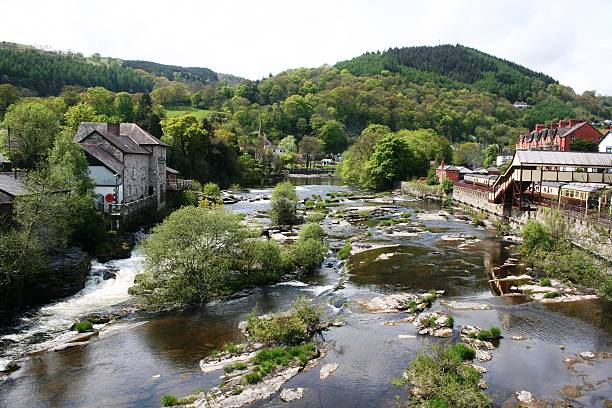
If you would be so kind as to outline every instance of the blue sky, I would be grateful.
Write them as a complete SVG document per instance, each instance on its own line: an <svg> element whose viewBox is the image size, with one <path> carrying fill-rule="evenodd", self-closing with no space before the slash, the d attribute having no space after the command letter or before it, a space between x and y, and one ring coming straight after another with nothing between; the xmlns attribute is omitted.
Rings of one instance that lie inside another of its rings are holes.
<svg viewBox="0 0 612 408"><path fill-rule="evenodd" d="M335 0L282 1L228 0L221 1L59 0L53 1L3 0L0 40L26 43L56 49L80 51L87 55L94 53L127 59L142 59L176 65L208 67L216 71L256 79L291 68L320 66L359 55L364 52L404 46L447 43L467 45L548 74L579 92L592 88L603 94L612 95L612 1L520 0L430 0L424 1L404 0L353 1Z"/></svg>

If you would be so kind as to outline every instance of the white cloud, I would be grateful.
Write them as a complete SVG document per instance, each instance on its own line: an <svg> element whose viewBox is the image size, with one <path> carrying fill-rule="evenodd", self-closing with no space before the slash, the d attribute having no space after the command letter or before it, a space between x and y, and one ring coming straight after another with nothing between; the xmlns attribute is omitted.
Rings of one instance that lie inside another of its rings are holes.
<svg viewBox="0 0 612 408"><path fill-rule="evenodd" d="M94 53L128 59L143 59L170 64L209 67L216 71L257 79L293 67L319 65L353 57L365 52L403 46L445 43L461 43L546 73L581 92L586 89L596 89L599 93L612 94L612 77L610 73L612 42L606 18L612 15L612 2L604 0L585 0L578 4L568 0L515 1L455 0L404 1L400 0L312 0L307 2L230 0L221 2L177 0L171 2L135 0L71 0L43 2L32 0L4 0L2 7L3 22L0 26L0 40L50 46L54 49L70 49L88 54Z"/></svg>

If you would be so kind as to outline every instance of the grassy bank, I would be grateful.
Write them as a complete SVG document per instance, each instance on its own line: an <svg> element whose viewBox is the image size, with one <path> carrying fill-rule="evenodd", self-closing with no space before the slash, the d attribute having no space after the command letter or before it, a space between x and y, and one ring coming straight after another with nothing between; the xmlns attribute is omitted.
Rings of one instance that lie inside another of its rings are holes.
<svg viewBox="0 0 612 408"><path fill-rule="evenodd" d="M166 118L173 118L188 114L190 114L194 116L200 121L209 115L211 111L202 109L197 109L190 106L177 106L173 107L165 107L166 113Z"/></svg>

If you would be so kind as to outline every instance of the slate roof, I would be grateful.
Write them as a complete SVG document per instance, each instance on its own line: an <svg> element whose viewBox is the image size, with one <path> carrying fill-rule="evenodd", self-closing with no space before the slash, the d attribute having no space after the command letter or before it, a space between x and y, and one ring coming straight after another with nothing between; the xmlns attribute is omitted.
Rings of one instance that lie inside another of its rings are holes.
<svg viewBox="0 0 612 408"><path fill-rule="evenodd" d="M133 123L120 123L120 134L128 136L132 139L137 143L141 145L159 145L169 147L169 145L163 142L135 124Z"/></svg>
<svg viewBox="0 0 612 408"><path fill-rule="evenodd" d="M1 191L13 197L23 194L26 190L25 182L24 184L23 180L23 174L18 173L17 178L16 178L14 173L0 173L0 191Z"/></svg>
<svg viewBox="0 0 612 408"><path fill-rule="evenodd" d="M180 172L168 166L166 166L166 171L167 173L176 174L180 174Z"/></svg>
<svg viewBox="0 0 612 408"><path fill-rule="evenodd" d="M539 165L562 166L585 167L597 167L612 168L612 153L602 153L572 152L533 150L520 150L516 152L512 165L514 166L521 165Z"/></svg>
<svg viewBox="0 0 612 408"><path fill-rule="evenodd" d="M81 143L80 145L85 152L93 157L103 164L103 165L116 174L120 174L125 166L114 157L108 153L103 149L97 145L85 143Z"/></svg>
<svg viewBox="0 0 612 408"><path fill-rule="evenodd" d="M81 144L84 140L94 132L98 133L125 154L144 154L149 155L152 154L138 144L131 136L138 133L131 128L129 134L124 134L121 125L120 126L120 135L116 136L112 135L107 132L107 123L82 122L77 130L74 141ZM145 138L141 134L139 138ZM132 125L137 127L137 125L130 124Z"/></svg>

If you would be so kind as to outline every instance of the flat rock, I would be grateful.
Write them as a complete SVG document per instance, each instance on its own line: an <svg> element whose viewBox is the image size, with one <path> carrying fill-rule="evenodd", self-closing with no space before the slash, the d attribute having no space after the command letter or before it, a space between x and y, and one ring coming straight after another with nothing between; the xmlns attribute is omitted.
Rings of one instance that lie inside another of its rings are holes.
<svg viewBox="0 0 612 408"><path fill-rule="evenodd" d="M256 356L256 352L251 352L219 360L208 361L204 360L200 360L200 367L202 372L206 373L214 371L223 369L223 367L229 364L237 362L245 362L250 360Z"/></svg>
<svg viewBox="0 0 612 408"><path fill-rule="evenodd" d="M280 395L280 399L285 402L293 401L294 400L298 400L302 398L304 389L300 387L301 388L289 389L285 389L281 390Z"/></svg>
<svg viewBox="0 0 612 408"><path fill-rule="evenodd" d="M518 341L527 340L527 337L522 335L515 335L510 338L513 340Z"/></svg>
<svg viewBox="0 0 612 408"><path fill-rule="evenodd" d="M487 304L471 302L444 301L442 301L441 304L449 308L457 310L490 310L491 306Z"/></svg>
<svg viewBox="0 0 612 408"><path fill-rule="evenodd" d="M61 351L70 348L84 346L90 343L90 341L82 341L80 342L70 342L62 344L56 346L51 350L56 351Z"/></svg>
<svg viewBox="0 0 612 408"><path fill-rule="evenodd" d="M488 370L484 367L473 364L472 363L472 367L480 374L483 374L487 372Z"/></svg>
<svg viewBox="0 0 612 408"><path fill-rule="evenodd" d="M398 337L400 339L414 339L417 337L414 335L409 335L403 334L399 334Z"/></svg>
<svg viewBox="0 0 612 408"><path fill-rule="evenodd" d="M324 380L339 367L339 363L329 363L324 365L323 365L320 370L320 380Z"/></svg>
<svg viewBox="0 0 612 408"><path fill-rule="evenodd" d="M400 311L406 309L406 305L412 300L416 301L420 298L418 295L406 293L397 293L384 296L381 296L366 300L363 300L359 302L365 309L372 313L391 313Z"/></svg>
<svg viewBox="0 0 612 408"><path fill-rule="evenodd" d="M522 391L516 393L517 398L521 403L530 404L534 402L534 399L531 393L527 391L522 390Z"/></svg>
<svg viewBox="0 0 612 408"><path fill-rule="evenodd" d="M594 359L596 357L594 353L589 351L585 352L583 352L579 353L580 357L582 357L584 359Z"/></svg>
<svg viewBox="0 0 612 408"><path fill-rule="evenodd" d="M476 350L476 353L475 353L477 361L485 362L489 361L492 359L492 355L491 352L484 350Z"/></svg>
<svg viewBox="0 0 612 408"><path fill-rule="evenodd" d="M453 333L453 332L452 328L441 328L433 331L433 336L438 337L451 337Z"/></svg>

